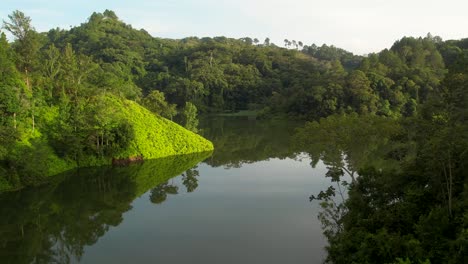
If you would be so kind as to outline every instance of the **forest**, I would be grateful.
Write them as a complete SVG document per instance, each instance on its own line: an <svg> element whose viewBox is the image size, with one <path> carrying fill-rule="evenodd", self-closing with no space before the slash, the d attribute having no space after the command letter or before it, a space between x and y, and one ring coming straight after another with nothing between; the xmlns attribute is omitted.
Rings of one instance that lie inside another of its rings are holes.
<svg viewBox="0 0 468 264"><path fill-rule="evenodd" d="M37 33L30 18L20 11L15 11L4 21L0 38L0 142L0 190L34 184L42 180L41 175L31 178L30 173L38 168L23 157L43 156L56 158L52 163L63 166L101 157L111 158L127 149L131 140L135 137L132 125L115 120L116 116L107 114L105 102L121 107L127 102L141 106L157 115L174 121L197 133L198 115L252 111L260 119L284 118L309 122L296 133L294 148L284 152L305 152L315 161L324 160L329 168L328 176L348 190L348 197L337 204L338 191L333 188L311 196L311 201L319 200L324 210L320 216L329 245L327 261L331 263L464 263L468 254L468 116L468 39L448 40L429 34L424 37L404 37L380 52L359 56L331 45L305 44L297 40L284 40L284 44L276 45L267 38L263 41L248 37L236 39L226 37L170 39L154 37L143 29L138 30L120 20L113 11L107 10L102 13L93 13L85 23L69 29L58 28ZM14 40L9 41L5 33L12 35Z"/></svg>

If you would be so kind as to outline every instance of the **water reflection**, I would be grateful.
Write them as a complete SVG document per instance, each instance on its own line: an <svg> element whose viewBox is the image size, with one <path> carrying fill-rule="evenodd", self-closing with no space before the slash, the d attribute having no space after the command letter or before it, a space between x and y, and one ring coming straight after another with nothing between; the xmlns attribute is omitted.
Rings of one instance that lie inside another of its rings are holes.
<svg viewBox="0 0 468 264"><path fill-rule="evenodd" d="M396 138L400 130L398 123L394 120L385 117L348 115L349 116L331 116L318 122L309 122L302 128L298 130L294 137L293 144L296 149L300 149L306 153L312 161L311 165L314 167L320 160L327 166L329 172L325 175L335 181L339 181L345 174L350 177L355 182L357 171L362 168L373 167L382 170L397 170L400 164L396 160L401 159L402 153L408 153L408 149L403 151L402 146Z"/></svg>
<svg viewBox="0 0 468 264"><path fill-rule="evenodd" d="M169 194L174 194L178 193L178 187L169 183L169 179L184 172L184 184L188 191L194 191L197 187L198 170L192 168L201 161L208 157L211 153L201 153L189 155L177 156L147 161L141 164L124 167L107 167L87 168L54 177L53 181L43 186L0 195L0 263L68 263L75 259L79 261L84 252L84 246L93 244L108 231L110 227L120 225L123 213L131 209L131 204L134 199L151 189L151 201L156 204L164 202Z"/></svg>
<svg viewBox="0 0 468 264"><path fill-rule="evenodd" d="M0 263L58 262L62 263L82 261L86 263L264 263L319 263L323 258L325 242L317 219L318 207L308 202L308 194L325 189L329 182L322 177L327 172L320 162L317 169L312 170L309 164L311 160L307 157L301 162L296 157L297 149L291 148L291 137L302 123L280 120L249 120L245 118L211 118L200 122L204 136L215 143L215 153L203 163L197 164L207 156L189 156L157 160L134 166L118 168L91 168L53 178L54 182L38 188L0 196Z"/></svg>
<svg viewBox="0 0 468 264"><path fill-rule="evenodd" d="M211 117L200 120L200 125L203 129L202 134L214 143L215 149L213 154L210 159L205 162L214 167L223 166L227 168L239 168L245 163L252 163L265 160L272 158L294 158L295 155L290 143L296 127L302 126L303 122L287 120L262 120L248 119L245 117Z"/></svg>
<svg viewBox="0 0 468 264"><path fill-rule="evenodd" d="M401 142L401 129L397 121L389 118L376 116L340 115L334 115L316 122L309 122L303 128L299 129L293 140L297 147L301 146L303 151L309 156L313 168L320 162L326 166L327 172L325 176L331 179L332 185L310 196L311 201L318 200L322 210L318 213L318 217L322 224L324 235L332 242L344 229L343 219L349 212L349 203L346 203L347 195L350 187L357 183L358 173L365 169L371 168L377 171L398 171L401 167L400 163L406 155L410 154L411 150L405 147Z"/></svg>

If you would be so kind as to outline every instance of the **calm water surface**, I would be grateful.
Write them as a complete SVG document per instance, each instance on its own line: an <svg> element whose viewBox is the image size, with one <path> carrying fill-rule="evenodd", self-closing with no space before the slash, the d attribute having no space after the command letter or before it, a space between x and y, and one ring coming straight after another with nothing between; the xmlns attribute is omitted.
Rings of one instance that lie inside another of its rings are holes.
<svg viewBox="0 0 468 264"><path fill-rule="evenodd" d="M311 194L327 188L331 182L325 177L326 169L321 163L313 170L307 157L301 159L290 152L289 139L297 123L278 121L260 121L232 118L209 118L200 122L204 135L215 143L215 153L165 158L123 168L104 167L87 169L58 176L49 184L36 188L8 194L0 195L0 263L164 263L321 263L325 256L324 246L326 242L317 219L318 207L315 203L310 203L308 198Z"/></svg>

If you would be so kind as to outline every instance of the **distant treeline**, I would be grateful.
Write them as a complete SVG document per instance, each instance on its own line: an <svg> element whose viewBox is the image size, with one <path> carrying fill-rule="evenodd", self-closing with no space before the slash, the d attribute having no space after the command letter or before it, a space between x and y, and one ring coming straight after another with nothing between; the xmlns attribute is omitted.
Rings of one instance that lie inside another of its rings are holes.
<svg viewBox="0 0 468 264"><path fill-rule="evenodd" d="M58 28L42 33L35 31L30 19L17 10L4 23L3 29L13 34L14 42L9 44L3 36L0 46L2 53L2 87L15 87L2 92L2 114L10 117L14 114L17 122L26 118L34 119L38 117L41 105L57 105L64 102L77 105L80 98L88 97L105 92L141 102L155 90L159 101L165 100L159 112L171 119L188 101L202 112L229 112L249 109L258 111L263 114L275 114L282 113L309 119L315 119L337 113L373 113L389 116L411 116L416 113L418 104L425 101L429 93L439 86L448 66L453 63L468 43L467 39L459 41L444 41L429 34L424 38L406 37L396 42L390 49L363 57L332 46L305 45L300 41L285 40L285 48L277 46L267 38L262 43L256 38L233 39L224 37L202 38L193 37L177 40L154 38L144 30L137 30L121 21L112 10L101 13L93 13L87 22L68 30Z"/></svg>

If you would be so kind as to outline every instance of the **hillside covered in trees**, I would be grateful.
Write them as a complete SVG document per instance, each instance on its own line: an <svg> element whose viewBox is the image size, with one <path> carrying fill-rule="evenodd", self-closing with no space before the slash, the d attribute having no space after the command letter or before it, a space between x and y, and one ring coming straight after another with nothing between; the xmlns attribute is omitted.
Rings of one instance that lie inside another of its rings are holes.
<svg viewBox="0 0 468 264"><path fill-rule="evenodd" d="M251 38L234 39L224 37L204 38L164 39L152 36L143 29L138 30L120 20L112 10L101 13L93 13L85 23L69 29L52 29L47 32L37 32L29 18L17 10L4 21L2 31L10 33L14 38L10 43L2 32L0 42L0 158L0 186L20 186L37 182L41 177L24 177L32 172L42 172L27 162L34 157L54 157L53 164L82 162L90 164L102 157L124 157L144 153L135 151L136 127L143 128L130 122L144 123L150 111L157 115L149 125L151 129L167 122L161 116L175 121L192 131L197 131L197 114L237 112L241 110L255 111L259 117L267 118L278 116L311 121L297 135L297 151L306 151L315 162L324 160L331 171L327 175L339 181L346 171L355 178L346 187L350 198L333 208L332 190L321 194L325 211L322 218L329 243L329 261L335 263L367 263L401 261L431 261L435 263L461 263L467 252L468 231L468 184L467 179L468 39L445 41L429 34L425 37L404 37L380 53L358 56L334 46L306 44L296 40L284 40L284 46ZM382 156L382 161L396 165L386 170L374 164L377 153ZM233 165L245 159L242 147L237 145L240 158ZM120 109L122 114L113 115L115 109ZM203 140L193 135L193 141ZM221 151L218 157L223 162Z"/></svg>
<svg viewBox="0 0 468 264"><path fill-rule="evenodd" d="M398 41L389 49L363 57L332 46L305 45L301 42L285 40L284 48L271 43L267 37L262 44L258 39L245 38L233 39L224 37L202 38L192 37L176 40L152 37L144 29L138 30L120 20L114 12L107 10L102 13L93 13L85 23L67 30L58 28L45 32L36 32L29 18L20 12L15 12L4 24L3 30L11 32L15 39L12 44L2 39L4 74L9 76L3 80L5 85L23 87L16 92L16 97L22 99L21 114L44 105L56 105L66 100L79 104L79 98L91 97L105 92L138 102L166 117L182 122L175 114L188 103L202 113L213 112L233 112L241 110L255 110L262 114L285 114L311 120L337 113L368 113L394 117L415 115L419 103L425 102L430 92L439 87L448 67L465 47L467 41L444 41L429 34L424 38L405 37ZM37 118L38 113L29 114L31 119ZM14 109L10 109L9 113L21 113Z"/></svg>
<svg viewBox="0 0 468 264"><path fill-rule="evenodd" d="M468 254L468 116L468 48L466 40L442 42L434 38L436 50L425 52L426 62L439 62L425 69L410 67L425 61L408 46L422 47L431 43L424 40L404 39L396 43L393 48L399 52L395 55L388 51L384 51L363 61L361 67L368 69L361 79L387 74L377 85L386 92L393 79L405 80L407 86L401 90L412 94L410 107L403 107L400 119L382 115L335 114L306 124L296 135L295 141L298 151L305 151L312 160L313 167L322 160L329 171L325 174L335 183L327 189L310 197L313 202L318 200L323 210L319 215L325 235L329 241L327 263L466 263ZM404 55L408 58L403 68L387 67L382 63L389 59L397 61Z"/></svg>
<svg viewBox="0 0 468 264"><path fill-rule="evenodd" d="M56 80L59 76L54 73L67 66L57 62L58 54L68 49L79 57L80 71L80 81L132 100L142 100L156 90L163 93L166 101L180 109L189 101L201 112L233 112L241 110L256 110L264 114L282 114L309 119L315 119L335 113L372 113L394 117L415 115L418 104L425 101L429 93L439 86L449 66L467 41L444 41L429 34L424 38L405 37L398 41L389 49L363 57L332 46L305 45L301 42L285 40L284 48L271 43L268 38L262 42L252 38L233 39L224 37L204 38L191 37L178 40L156 38L151 36L143 29L137 30L119 20L115 13L107 10L103 13L93 13L87 22L69 30L53 29L44 33L31 32L29 55L25 53L23 65L17 65L20 72L29 71L31 75L42 68L43 77L40 83L35 83L35 87L43 86L42 96L46 102L59 97L60 85ZM20 38L11 47L21 54L19 45ZM164 113L169 117L174 114Z"/></svg>
<svg viewBox="0 0 468 264"><path fill-rule="evenodd" d="M170 118L177 113L175 106L167 103L163 94L156 91L150 93L142 99L141 90L134 82L137 71L135 67L127 72L127 64L114 59L108 63L78 51L69 43L55 45L45 34L36 32L32 26L29 18L19 11L15 11L2 26L15 37L14 43L8 43L4 32L0 37L0 138L2 143L0 147L0 191L14 189L41 183L48 177L76 167L110 164L112 160L125 163L126 159L132 160L149 159L181 154L209 151L213 149L212 143L201 137L164 118ZM178 122L190 130L196 131L196 109L192 103L188 102L181 107ZM104 47L95 49L104 52Z"/></svg>

